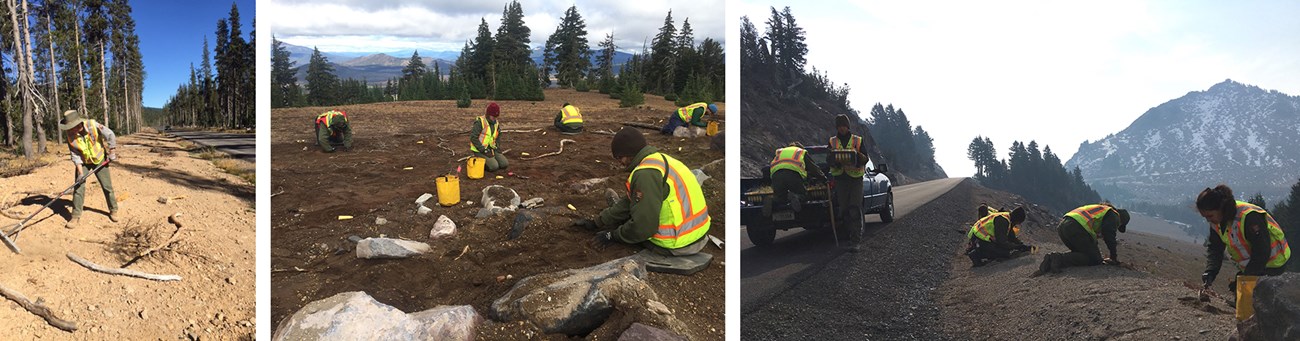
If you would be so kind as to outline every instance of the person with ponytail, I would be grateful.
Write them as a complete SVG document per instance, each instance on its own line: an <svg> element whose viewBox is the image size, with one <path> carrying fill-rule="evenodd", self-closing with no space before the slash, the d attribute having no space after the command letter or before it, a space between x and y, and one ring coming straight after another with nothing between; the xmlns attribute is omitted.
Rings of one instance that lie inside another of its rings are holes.
<svg viewBox="0 0 1300 341"><path fill-rule="evenodd" d="M1202 275L1203 288L1208 289L1218 275L1225 252L1229 254L1238 268L1238 275L1261 276L1274 276L1282 274L1289 260L1290 250L1281 227L1267 211L1256 205L1236 200L1232 190L1228 186L1221 184L1213 188L1206 188L1197 196L1196 205L1198 212L1210 225L1211 234L1206 240L1207 254L1206 268ZM1231 291L1236 292L1236 276L1228 285Z"/></svg>

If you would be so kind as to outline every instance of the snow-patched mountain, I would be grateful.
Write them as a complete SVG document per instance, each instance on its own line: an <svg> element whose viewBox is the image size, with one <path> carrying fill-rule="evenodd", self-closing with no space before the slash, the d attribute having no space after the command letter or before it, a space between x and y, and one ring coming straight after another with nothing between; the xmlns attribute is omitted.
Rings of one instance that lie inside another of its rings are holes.
<svg viewBox="0 0 1300 341"><path fill-rule="evenodd" d="M1182 204L1192 201L1201 189L1223 183L1228 184L1241 198L1259 192L1272 202L1284 195L1300 176L1300 97L1227 80L1202 91L1194 91L1150 109L1122 131L1095 142L1084 142L1065 166L1080 166L1086 181L1104 197L1121 202L1143 201L1166 204Z"/></svg>

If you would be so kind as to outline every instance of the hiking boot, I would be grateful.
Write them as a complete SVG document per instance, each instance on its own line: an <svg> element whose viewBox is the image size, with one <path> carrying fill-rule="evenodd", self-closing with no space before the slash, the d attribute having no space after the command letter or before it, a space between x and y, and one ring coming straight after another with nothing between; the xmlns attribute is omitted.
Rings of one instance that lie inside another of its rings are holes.
<svg viewBox="0 0 1300 341"><path fill-rule="evenodd" d="M1050 260L1050 264L1049 271L1053 273L1061 273L1063 268L1061 258L1062 254L1053 254Z"/></svg>
<svg viewBox="0 0 1300 341"><path fill-rule="evenodd" d="M65 228L70 229L74 229L78 227L80 221L80 217L74 217L65 223Z"/></svg>
<svg viewBox="0 0 1300 341"><path fill-rule="evenodd" d="M1054 254L1046 254L1043 259L1037 272L1041 274L1046 273L1050 272L1051 262Z"/></svg>
<svg viewBox="0 0 1300 341"><path fill-rule="evenodd" d="M115 223L119 222L120 213L119 213L115 211L111 211L113 212L109 212L108 217L111 222Z"/></svg>

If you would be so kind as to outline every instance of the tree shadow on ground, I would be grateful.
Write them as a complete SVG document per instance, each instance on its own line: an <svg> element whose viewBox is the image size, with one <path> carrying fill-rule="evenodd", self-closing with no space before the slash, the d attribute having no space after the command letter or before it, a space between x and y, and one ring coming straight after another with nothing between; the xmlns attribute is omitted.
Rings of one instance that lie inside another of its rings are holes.
<svg viewBox="0 0 1300 341"><path fill-rule="evenodd" d="M200 190L217 191L232 195L245 201L254 202L255 198L255 190L250 186L237 184L222 180L201 178L192 174L159 168L139 165L121 164L116 167L124 168L129 171L145 174L150 174L155 178L161 179L170 183Z"/></svg>

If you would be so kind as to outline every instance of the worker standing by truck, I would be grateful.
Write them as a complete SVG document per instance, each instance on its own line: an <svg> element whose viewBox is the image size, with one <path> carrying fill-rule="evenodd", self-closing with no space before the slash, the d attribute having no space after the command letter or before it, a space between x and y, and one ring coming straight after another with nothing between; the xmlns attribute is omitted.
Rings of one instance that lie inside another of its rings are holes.
<svg viewBox="0 0 1300 341"><path fill-rule="evenodd" d="M835 117L835 124L836 134L829 139L829 147L832 153L828 161L830 172L834 180L833 195L833 200L838 210L836 216L848 232L850 241L849 251L855 252L859 251L863 232L863 214L861 205L863 192L863 178L865 174L865 166L870 159L862 150L862 137L851 133L849 117L842 114Z"/></svg>

